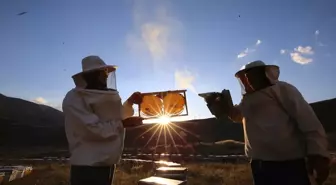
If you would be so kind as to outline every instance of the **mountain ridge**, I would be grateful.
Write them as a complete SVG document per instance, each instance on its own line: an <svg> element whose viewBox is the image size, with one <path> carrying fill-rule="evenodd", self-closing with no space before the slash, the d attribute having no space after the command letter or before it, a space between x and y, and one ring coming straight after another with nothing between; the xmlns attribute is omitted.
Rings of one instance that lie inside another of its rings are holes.
<svg viewBox="0 0 336 185"><path fill-rule="evenodd" d="M64 116L61 111L45 105L41 105L17 98L8 97L0 94L0 146L63 146L67 146L67 143L64 128ZM242 124L234 123L228 119L220 120L213 118L199 119L175 122L170 124L176 131L172 130L171 134L177 144L184 145L187 143L197 143L204 142L213 143L224 140L229 140L244 141ZM153 134L155 129L145 132L151 128L157 126L157 124L147 124L136 128L126 129L125 147L136 147L140 148L147 147L152 147L158 144L160 145L165 144L163 134L158 138L158 133L152 141L148 142ZM336 133L336 125L333 117L336 113L336 98L315 102L310 104L319 118L330 137L334 142ZM171 145L173 141L168 139ZM170 137L167 133L166 138ZM155 140L159 138L158 142Z"/></svg>

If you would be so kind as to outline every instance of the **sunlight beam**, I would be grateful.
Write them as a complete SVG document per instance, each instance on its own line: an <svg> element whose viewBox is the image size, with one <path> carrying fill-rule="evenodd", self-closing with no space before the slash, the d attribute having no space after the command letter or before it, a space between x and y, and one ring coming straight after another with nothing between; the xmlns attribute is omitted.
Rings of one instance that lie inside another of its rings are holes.
<svg viewBox="0 0 336 185"><path fill-rule="evenodd" d="M179 151L177 147L176 146L175 140L174 139L169 129L166 130L168 130L168 134L169 134L174 146L176 149L179 154Z"/></svg>
<svg viewBox="0 0 336 185"><path fill-rule="evenodd" d="M145 146L142 148L145 148L149 143L155 135L158 130L160 127L161 126L157 126L157 128L150 138L147 142Z"/></svg>
<svg viewBox="0 0 336 185"><path fill-rule="evenodd" d="M154 153L156 153L156 151L158 144L160 140L162 131L165 126L163 124L162 126L161 124L160 129L156 143L155 150L154 148Z"/></svg>

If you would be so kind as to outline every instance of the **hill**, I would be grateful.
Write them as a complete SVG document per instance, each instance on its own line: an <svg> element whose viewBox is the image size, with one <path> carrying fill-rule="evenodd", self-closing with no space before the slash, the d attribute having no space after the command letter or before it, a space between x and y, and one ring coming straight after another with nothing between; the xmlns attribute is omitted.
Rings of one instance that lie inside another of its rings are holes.
<svg viewBox="0 0 336 185"><path fill-rule="evenodd" d="M48 106L36 104L28 101L16 98L8 97L0 94L0 146L20 146L43 145L48 145L52 144L57 146L62 145L66 142L64 128L64 117L62 112Z"/></svg>
<svg viewBox="0 0 336 185"><path fill-rule="evenodd" d="M0 145L16 147L23 146L67 146L64 129L64 117L62 112L47 106L36 104L31 102L16 98L7 97L0 94ZM152 147L158 145L168 144L183 145L203 142L208 143L215 143L216 141L229 140L243 141L243 129L241 124L234 123L229 120L218 120L214 118L208 118L210 119L193 120L178 122L169 125L175 129L167 133L161 132L161 136L159 137L160 130L157 124L148 124L137 128L127 129L126 133L125 144L126 147L135 148ZM311 105L325 128L331 140L335 140L336 127L333 117L336 113L336 98L334 99L312 103ZM155 135L155 130L157 130Z"/></svg>
<svg viewBox="0 0 336 185"><path fill-rule="evenodd" d="M332 133L336 132L336 123L334 115L336 115L336 98L333 99L316 102L310 104L315 112L317 116L322 123L327 133Z"/></svg>

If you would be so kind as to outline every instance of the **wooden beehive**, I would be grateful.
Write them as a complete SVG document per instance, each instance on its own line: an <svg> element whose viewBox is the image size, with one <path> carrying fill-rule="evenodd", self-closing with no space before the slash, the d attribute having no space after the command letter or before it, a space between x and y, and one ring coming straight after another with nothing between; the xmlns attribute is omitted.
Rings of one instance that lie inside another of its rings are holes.
<svg viewBox="0 0 336 185"><path fill-rule="evenodd" d="M160 167L164 166L165 167L180 167L181 165L182 164L167 161L163 161L159 160L161 161L155 161L155 165L159 166Z"/></svg>
<svg viewBox="0 0 336 185"><path fill-rule="evenodd" d="M138 180L138 185L186 185L186 181L183 181L171 179L159 177L151 176L153 177L147 177L149 178L141 179L139 182Z"/></svg>
<svg viewBox="0 0 336 185"><path fill-rule="evenodd" d="M166 178L168 178L178 180L186 181L187 179L187 172L188 172L187 168L183 167L160 167L155 170L155 176Z"/></svg>

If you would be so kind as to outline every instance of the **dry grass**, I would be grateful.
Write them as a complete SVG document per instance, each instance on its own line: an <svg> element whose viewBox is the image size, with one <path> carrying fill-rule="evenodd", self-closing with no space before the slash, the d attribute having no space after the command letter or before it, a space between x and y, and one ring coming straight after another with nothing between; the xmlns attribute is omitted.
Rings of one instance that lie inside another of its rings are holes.
<svg viewBox="0 0 336 185"><path fill-rule="evenodd" d="M252 178L248 164L236 164L238 165L230 164L213 164L207 163L209 164L194 164L188 165L189 174L188 179L188 184L197 185L211 184L212 185L245 185L252 184Z"/></svg>
<svg viewBox="0 0 336 185"><path fill-rule="evenodd" d="M188 184L193 185L205 185L209 184L214 185L247 185L252 184L252 179L250 170L248 164L215 164L205 163L203 164L189 164L185 165L189 168ZM16 180L9 184L12 185L69 185L69 166L60 164L51 164L47 165L39 165L35 167L35 171L30 175L22 179ZM147 177L151 175L151 171L147 168L139 164L132 167L124 167L128 165L119 166L115 174L114 185L128 185L137 184L137 180ZM336 184L336 165L334 165L332 169L330 177L324 185L331 185Z"/></svg>

